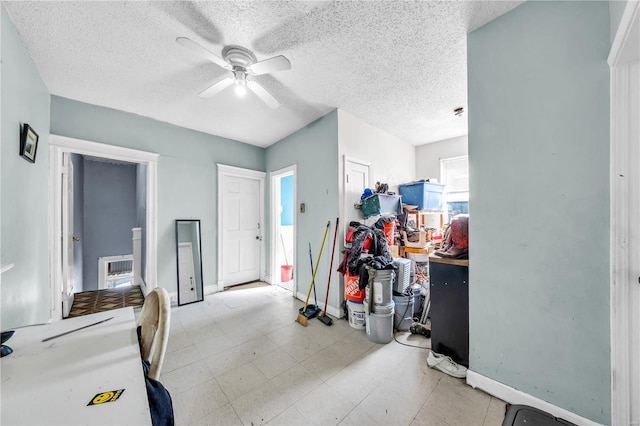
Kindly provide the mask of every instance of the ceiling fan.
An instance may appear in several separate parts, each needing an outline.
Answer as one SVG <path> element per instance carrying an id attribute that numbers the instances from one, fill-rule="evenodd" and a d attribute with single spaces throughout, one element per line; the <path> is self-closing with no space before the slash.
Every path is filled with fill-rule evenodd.
<path id="1" fill-rule="evenodd" d="M 225 77 L 202 91 L 198 95 L 204 98 L 212 97 L 229 86 L 234 85 L 237 93 L 241 96 L 246 92 L 247 88 L 254 92 L 265 104 L 274 109 L 280 107 L 280 102 L 260 84 L 256 81 L 247 77 L 282 71 L 291 69 L 291 62 L 285 57 L 280 55 L 258 62 L 255 55 L 249 50 L 243 47 L 235 45 L 224 46 L 220 57 L 187 37 L 177 37 L 176 42 L 200 55 L 223 68 L 231 71 L 234 75 Z"/>

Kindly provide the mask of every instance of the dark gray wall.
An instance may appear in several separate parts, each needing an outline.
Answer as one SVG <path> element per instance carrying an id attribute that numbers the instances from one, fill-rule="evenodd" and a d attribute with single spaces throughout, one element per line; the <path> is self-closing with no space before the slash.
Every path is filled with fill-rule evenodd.
<path id="1" fill-rule="evenodd" d="M 132 230 L 136 225 L 136 166 L 110 163 L 85 159 L 84 174 L 84 244 L 83 248 L 84 276 L 84 290 L 94 290 L 98 288 L 98 258 L 105 256 L 132 254 Z"/>

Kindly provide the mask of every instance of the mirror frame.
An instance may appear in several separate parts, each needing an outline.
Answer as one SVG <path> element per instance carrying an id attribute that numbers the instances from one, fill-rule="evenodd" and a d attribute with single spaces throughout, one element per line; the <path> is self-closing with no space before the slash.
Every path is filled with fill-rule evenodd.
<path id="1" fill-rule="evenodd" d="M 176 239 L 175 243 L 176 251 L 176 269 L 177 287 L 176 285 L 177 293 L 177 305 L 180 306 L 204 301 L 204 285 L 202 267 L 202 243 L 201 224 L 199 219 L 175 219 L 175 235 Z M 196 294 L 200 293 L 196 300 L 184 303 L 181 303 L 180 292 L 180 270 L 179 247 L 180 242 L 179 235 L 179 225 L 182 223 L 191 223 L 196 225 L 198 238 L 197 245 L 199 260 L 199 268 L 194 267 L 194 271 L 196 274 L 200 273 L 200 287 L 196 282 Z"/>

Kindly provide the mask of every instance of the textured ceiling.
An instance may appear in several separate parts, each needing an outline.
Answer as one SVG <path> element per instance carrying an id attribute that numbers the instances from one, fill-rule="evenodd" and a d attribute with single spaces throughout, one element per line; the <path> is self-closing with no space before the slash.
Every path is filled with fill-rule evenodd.
<path id="1" fill-rule="evenodd" d="M 264 147 L 280 140 L 335 108 L 339 108 L 409 143 L 417 145 L 467 134 L 467 116 L 455 117 L 453 109 L 467 104 L 466 79 L 466 34 L 518 5 L 521 1 L 326 1 L 134 2 L 5 2 L 5 6 L 51 93 L 64 97 L 130 112 L 204 132 Z M 219 55 L 224 45 L 235 44 L 251 49 L 260 61 L 282 54 L 291 61 L 292 70 L 254 77 L 283 104 L 277 110 L 270 109 L 252 93 L 239 98 L 230 87 L 208 100 L 196 95 L 228 72 L 175 42 L 178 36 L 186 36 Z"/>

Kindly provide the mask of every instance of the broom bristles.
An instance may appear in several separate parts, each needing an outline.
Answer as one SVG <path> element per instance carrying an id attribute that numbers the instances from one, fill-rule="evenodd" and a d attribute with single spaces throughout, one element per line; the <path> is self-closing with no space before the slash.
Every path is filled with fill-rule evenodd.
<path id="1" fill-rule="evenodd" d="M 307 325 L 307 320 L 306 316 L 301 313 L 299 313 L 297 317 L 297 322 L 306 327 Z"/>

